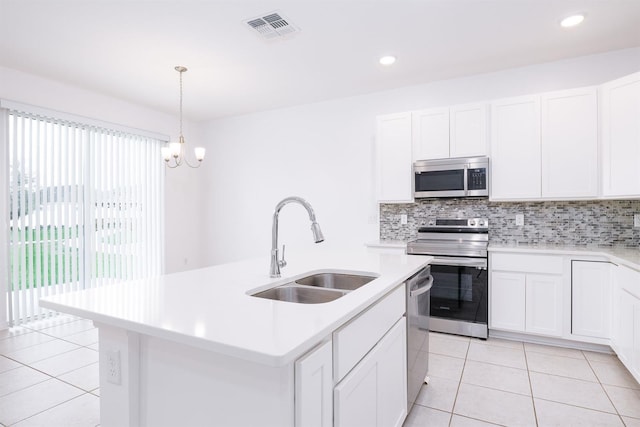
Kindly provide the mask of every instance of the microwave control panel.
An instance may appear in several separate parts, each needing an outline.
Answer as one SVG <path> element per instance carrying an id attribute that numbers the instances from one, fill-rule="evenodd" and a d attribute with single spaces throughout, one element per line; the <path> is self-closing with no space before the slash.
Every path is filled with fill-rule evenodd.
<path id="1" fill-rule="evenodd" d="M 468 190 L 483 190 L 487 188 L 486 168 L 478 168 L 474 169 L 468 169 L 467 172 L 468 176 L 467 177 L 467 182 Z"/>

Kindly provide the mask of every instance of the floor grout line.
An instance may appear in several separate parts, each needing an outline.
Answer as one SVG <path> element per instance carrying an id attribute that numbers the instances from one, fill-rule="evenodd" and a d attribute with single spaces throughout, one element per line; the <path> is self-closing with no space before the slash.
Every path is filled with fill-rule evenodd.
<path id="1" fill-rule="evenodd" d="M 460 388 L 462 384 L 462 379 L 464 375 L 464 371 L 466 366 L 467 359 L 470 347 L 470 342 L 468 342 L 464 360 L 462 370 L 460 374 L 460 377 L 458 381 L 458 385 L 451 410 L 449 420 L 449 427 L 450 427 L 453 421 L 453 417 L 459 392 Z"/>

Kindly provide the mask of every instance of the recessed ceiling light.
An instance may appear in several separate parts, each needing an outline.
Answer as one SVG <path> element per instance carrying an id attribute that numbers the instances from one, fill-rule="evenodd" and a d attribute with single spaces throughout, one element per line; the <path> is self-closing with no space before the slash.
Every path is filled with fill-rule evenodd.
<path id="1" fill-rule="evenodd" d="M 387 56 L 382 56 L 379 60 L 380 64 L 385 65 L 391 65 L 396 62 L 396 57 L 394 56 L 389 55 Z"/>
<path id="2" fill-rule="evenodd" d="M 569 16 L 563 19 L 560 24 L 561 26 L 566 28 L 575 26 L 581 23 L 585 19 L 584 15 L 580 14 L 576 14 L 576 15 Z"/>

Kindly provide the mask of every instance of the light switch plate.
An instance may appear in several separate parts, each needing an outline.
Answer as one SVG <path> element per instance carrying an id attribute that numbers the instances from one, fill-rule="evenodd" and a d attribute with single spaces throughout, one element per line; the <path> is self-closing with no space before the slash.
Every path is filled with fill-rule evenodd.
<path id="1" fill-rule="evenodd" d="M 636 228 L 640 228 L 640 214 L 634 214 L 634 223 L 633 227 Z"/>
<path id="2" fill-rule="evenodd" d="M 516 226 L 523 226 L 524 224 L 524 215 L 522 214 L 516 214 L 515 216 L 515 220 Z"/>

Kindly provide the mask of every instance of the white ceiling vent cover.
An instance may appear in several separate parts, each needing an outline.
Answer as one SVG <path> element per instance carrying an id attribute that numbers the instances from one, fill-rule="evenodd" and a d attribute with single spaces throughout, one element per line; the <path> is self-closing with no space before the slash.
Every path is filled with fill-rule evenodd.
<path id="1" fill-rule="evenodd" d="M 298 32 L 301 30 L 291 23 L 283 14 L 278 11 L 273 12 L 244 21 L 247 25 L 261 37 L 265 39 L 275 39 L 287 36 Z"/>

